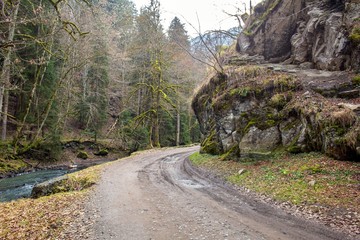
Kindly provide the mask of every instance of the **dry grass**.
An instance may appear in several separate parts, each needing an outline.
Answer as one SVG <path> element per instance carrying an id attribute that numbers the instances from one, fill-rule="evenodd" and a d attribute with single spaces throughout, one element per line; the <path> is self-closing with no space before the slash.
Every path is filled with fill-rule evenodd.
<path id="1" fill-rule="evenodd" d="M 83 193 L 78 193 L 72 192 L 70 193 L 63 193 L 37 199 L 26 199 L 0 204 L 0 239 L 58 239 L 65 227 L 71 223 L 75 219 L 79 218 L 81 211 L 80 205 L 84 200 L 86 195 Z"/>
<path id="2" fill-rule="evenodd" d="M 25 199 L 4 203 L 0 203 L 0 239 L 38 239 L 67 239 L 63 234 L 64 230 L 76 220 L 82 217 L 83 213 L 84 203 L 88 195 L 90 187 L 97 182 L 99 178 L 104 165 L 100 165 L 70 174 L 69 179 L 64 184 L 63 189 L 70 189 L 70 192 L 60 193 L 36 199 Z"/>

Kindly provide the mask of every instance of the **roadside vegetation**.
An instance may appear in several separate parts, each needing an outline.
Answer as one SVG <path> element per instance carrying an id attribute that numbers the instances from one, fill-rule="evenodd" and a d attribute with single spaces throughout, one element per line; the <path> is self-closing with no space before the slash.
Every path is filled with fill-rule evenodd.
<path id="1" fill-rule="evenodd" d="M 222 176 L 229 182 L 252 192 L 267 199 L 270 198 L 281 206 L 285 206 L 292 213 L 302 212 L 305 217 L 322 221 L 332 227 L 342 228 L 354 234 L 360 234 L 360 188 L 360 163 L 356 162 L 351 162 L 337 161 L 319 153 L 293 154 L 283 153 L 272 156 L 267 159 L 259 160 L 233 161 L 223 161 L 221 156 L 217 156 L 195 153 L 189 158 L 193 164 Z"/>

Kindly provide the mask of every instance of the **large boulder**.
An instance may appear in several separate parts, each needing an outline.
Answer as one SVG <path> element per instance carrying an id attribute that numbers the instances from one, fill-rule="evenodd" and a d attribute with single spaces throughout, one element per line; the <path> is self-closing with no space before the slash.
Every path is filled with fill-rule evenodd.
<path id="1" fill-rule="evenodd" d="M 297 78 L 302 74 L 292 74 L 274 71 L 264 67 L 256 66 L 245 66 L 247 67 L 227 68 L 227 72 L 217 75 L 201 88 L 194 98 L 192 105 L 200 124 L 200 128 L 204 137 L 201 146 L 201 151 L 213 154 L 222 154 L 233 159 L 254 154 L 264 154 L 281 149 L 294 153 L 313 151 L 320 151 L 338 159 L 354 160 L 359 159 L 360 139 L 360 129 L 359 106 L 355 104 L 350 104 L 345 101 L 340 104 L 337 99 L 326 98 L 310 89 L 304 89 L 302 82 Z"/>

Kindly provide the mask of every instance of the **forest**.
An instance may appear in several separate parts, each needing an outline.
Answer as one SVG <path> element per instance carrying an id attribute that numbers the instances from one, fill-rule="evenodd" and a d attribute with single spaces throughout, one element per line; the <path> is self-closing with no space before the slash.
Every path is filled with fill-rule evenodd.
<path id="1" fill-rule="evenodd" d="M 140 148 L 182 145 L 199 142 L 200 136 L 198 124 L 189 104 L 194 89 L 207 74 L 207 70 L 215 65 L 214 60 L 219 51 L 221 44 L 229 44 L 229 37 L 222 34 L 200 34 L 192 38 L 186 33 L 185 24 L 178 17 L 174 18 L 169 26 L 162 26 L 159 0 L 152 0 L 138 11 L 133 2 L 126 0 L 47 0 L 35 1 L 7 0 L 1 2 L 0 48 L 1 84 L 0 98 L 1 116 L 1 145 L 11 155 L 16 156 L 26 154 L 31 156 L 35 150 L 40 158 L 55 159 L 59 156 L 64 141 L 110 139 L 117 142 L 124 150 L 135 151 Z"/>
<path id="2" fill-rule="evenodd" d="M 0 0 L 0 239 L 357 239 L 360 235 L 360 113 L 360 2 L 356 0 L 258 0 L 185 2 L 195 10 L 195 5 L 206 8 L 212 5 L 234 21 L 234 27 L 227 29 L 203 29 L 200 23 L 208 23 L 197 16 L 197 24 L 180 15 L 166 20 L 166 5 L 177 1 L 148 0 L 140 9 L 135 0 Z M 233 7 L 235 14 L 224 7 L 226 2 Z"/>

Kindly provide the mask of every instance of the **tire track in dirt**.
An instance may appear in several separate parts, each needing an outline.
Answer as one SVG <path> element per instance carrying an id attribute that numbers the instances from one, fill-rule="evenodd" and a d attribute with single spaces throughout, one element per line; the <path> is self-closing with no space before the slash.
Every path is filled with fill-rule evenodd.
<path id="1" fill-rule="evenodd" d="M 347 239 L 345 236 L 315 223 L 299 219 L 271 206 L 258 201 L 249 197 L 205 172 L 192 167 L 187 158 L 192 153 L 199 150 L 198 146 L 197 147 L 183 148 L 150 151 L 139 154 L 113 164 L 107 168 L 92 198 L 91 207 L 96 207 L 99 217 L 95 220 L 93 239 L 240 239 Z"/>

